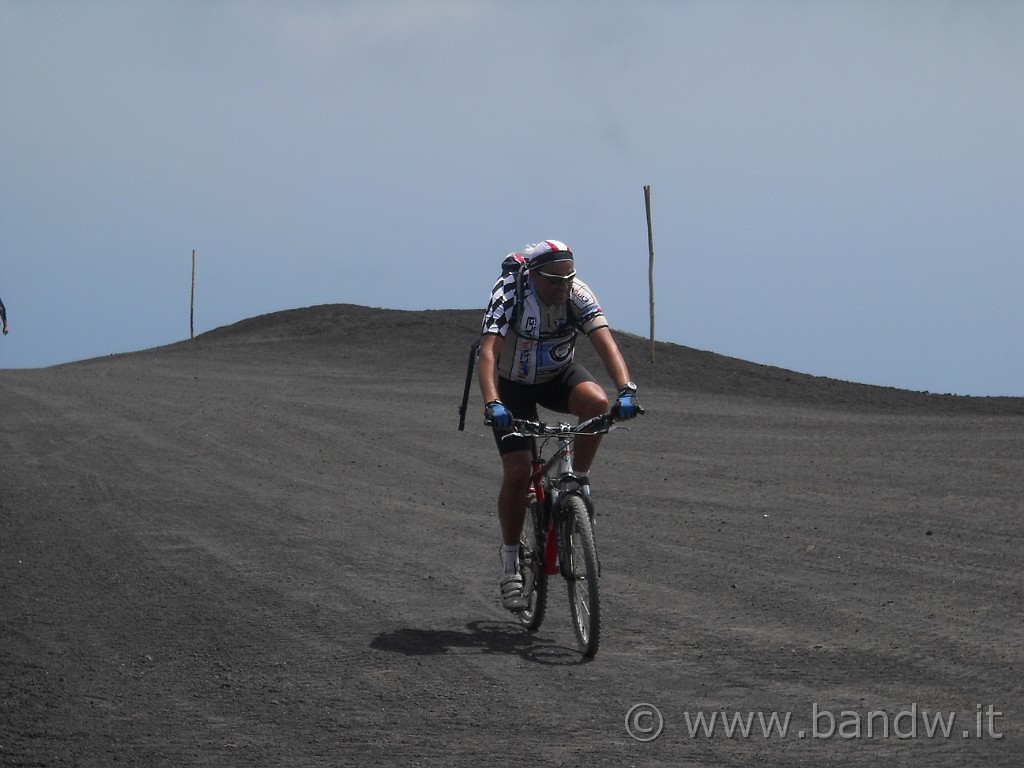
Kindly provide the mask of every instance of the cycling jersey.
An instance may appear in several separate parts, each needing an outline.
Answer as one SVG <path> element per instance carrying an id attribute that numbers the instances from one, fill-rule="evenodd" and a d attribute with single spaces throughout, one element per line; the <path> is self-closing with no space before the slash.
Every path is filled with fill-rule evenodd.
<path id="1" fill-rule="evenodd" d="M 531 384 L 543 383 L 553 378 L 573 361 L 576 335 L 581 331 L 588 334 L 609 325 L 594 294 L 586 284 L 578 280 L 574 281 L 567 302 L 556 305 L 545 305 L 539 298 L 533 284 L 532 276 L 527 272 L 521 281 L 518 273 L 503 274 L 495 283 L 483 320 L 482 334 L 498 335 L 504 338 L 497 365 L 499 376 L 518 383 Z"/>

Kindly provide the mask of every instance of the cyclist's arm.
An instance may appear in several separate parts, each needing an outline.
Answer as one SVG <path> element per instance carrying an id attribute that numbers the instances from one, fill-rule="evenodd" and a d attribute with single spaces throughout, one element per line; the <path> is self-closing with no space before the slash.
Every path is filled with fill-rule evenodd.
<path id="1" fill-rule="evenodd" d="M 631 380 L 627 365 L 608 327 L 602 327 L 591 332 L 588 337 L 616 388 L 620 389 Z"/>
<path id="2" fill-rule="evenodd" d="M 479 371 L 478 376 L 480 389 L 484 402 L 488 403 L 499 398 L 497 386 L 497 363 L 504 340 L 502 336 L 494 334 L 484 334 L 481 339 L 479 354 Z"/>

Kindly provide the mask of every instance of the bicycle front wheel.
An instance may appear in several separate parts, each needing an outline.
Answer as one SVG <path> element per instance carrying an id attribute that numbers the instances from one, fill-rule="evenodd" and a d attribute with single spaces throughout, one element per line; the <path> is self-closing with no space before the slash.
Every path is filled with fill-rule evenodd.
<path id="1" fill-rule="evenodd" d="M 571 493 L 563 497 L 564 524 L 567 528 L 565 541 L 568 564 L 564 570 L 567 580 L 570 609 L 574 629 L 580 649 L 584 656 L 593 657 L 597 652 L 600 640 L 599 573 L 595 539 L 585 503 L 577 493 Z"/>
<path id="2" fill-rule="evenodd" d="M 534 499 L 527 507 L 520 539 L 520 572 L 523 578 L 524 595 L 528 601 L 528 608 L 518 614 L 518 619 L 523 626 L 532 631 L 538 630 L 545 616 L 547 593 L 547 575 L 545 567 L 544 556 L 547 534 L 546 528 L 542 524 L 539 503 Z"/>

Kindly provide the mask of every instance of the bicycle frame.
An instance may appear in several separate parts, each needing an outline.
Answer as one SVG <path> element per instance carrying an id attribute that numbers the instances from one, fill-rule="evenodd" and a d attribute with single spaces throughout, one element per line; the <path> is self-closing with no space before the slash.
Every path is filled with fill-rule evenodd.
<path id="1" fill-rule="evenodd" d="M 545 466 L 540 460 L 534 458 L 530 494 L 539 506 L 543 526 L 547 533 L 543 559 L 546 575 L 553 575 L 558 572 L 558 548 L 553 519 L 551 499 L 547 491 L 546 475 Z"/>
<path id="2" fill-rule="evenodd" d="M 543 438 L 534 435 L 532 450 L 532 471 L 530 493 L 537 501 L 542 513 L 543 526 L 547 533 L 544 555 L 544 564 L 547 575 L 555 575 L 560 569 L 558 533 L 561 529 L 561 506 L 559 502 L 561 494 L 580 490 L 583 485 L 573 469 L 574 442 L 577 437 L 588 434 L 601 434 L 616 428 L 612 426 L 607 416 L 600 416 L 573 427 L 564 423 L 553 427 L 538 423 L 530 424 L 543 432 Z M 558 438 L 558 448 L 547 461 L 541 455 L 542 443 L 551 438 Z M 588 500 L 584 500 L 592 517 L 594 511 Z M 588 427 L 595 427 L 591 433 L 587 431 Z"/>
<path id="3" fill-rule="evenodd" d="M 545 463 L 541 457 L 536 442 L 534 444 L 533 473 L 531 483 L 531 492 L 542 511 L 541 520 L 547 533 L 544 551 L 544 567 L 547 575 L 555 575 L 559 570 L 558 546 L 555 516 L 559 514 L 558 496 L 559 492 L 554 482 L 549 481 L 548 473 L 555 469 L 555 475 L 559 477 L 572 471 L 572 448 L 571 441 L 562 439 L 554 456 Z"/>

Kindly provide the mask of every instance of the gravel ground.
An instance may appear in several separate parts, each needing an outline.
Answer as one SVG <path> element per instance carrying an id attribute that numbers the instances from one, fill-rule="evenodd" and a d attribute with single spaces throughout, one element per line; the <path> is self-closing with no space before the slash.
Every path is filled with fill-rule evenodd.
<path id="1" fill-rule="evenodd" d="M 572 634 L 564 589 L 554 589 L 544 626 L 528 634 L 498 604 L 497 458 L 474 386 L 466 432 L 456 430 L 468 348 L 478 330 L 479 311 L 404 312 L 332 304 L 259 317 L 167 347 L 38 370 L 0 370 L 0 764 L 7 766 L 480 766 L 507 760 L 557 766 L 1019 766 L 1024 758 L 1024 630 L 1021 623 L 1024 490 L 1024 399 L 933 395 L 831 381 L 661 343 L 652 365 L 645 340 L 617 333 L 649 414 L 606 438 L 593 479 L 602 562 L 603 645 L 595 660 L 581 659 Z"/>

